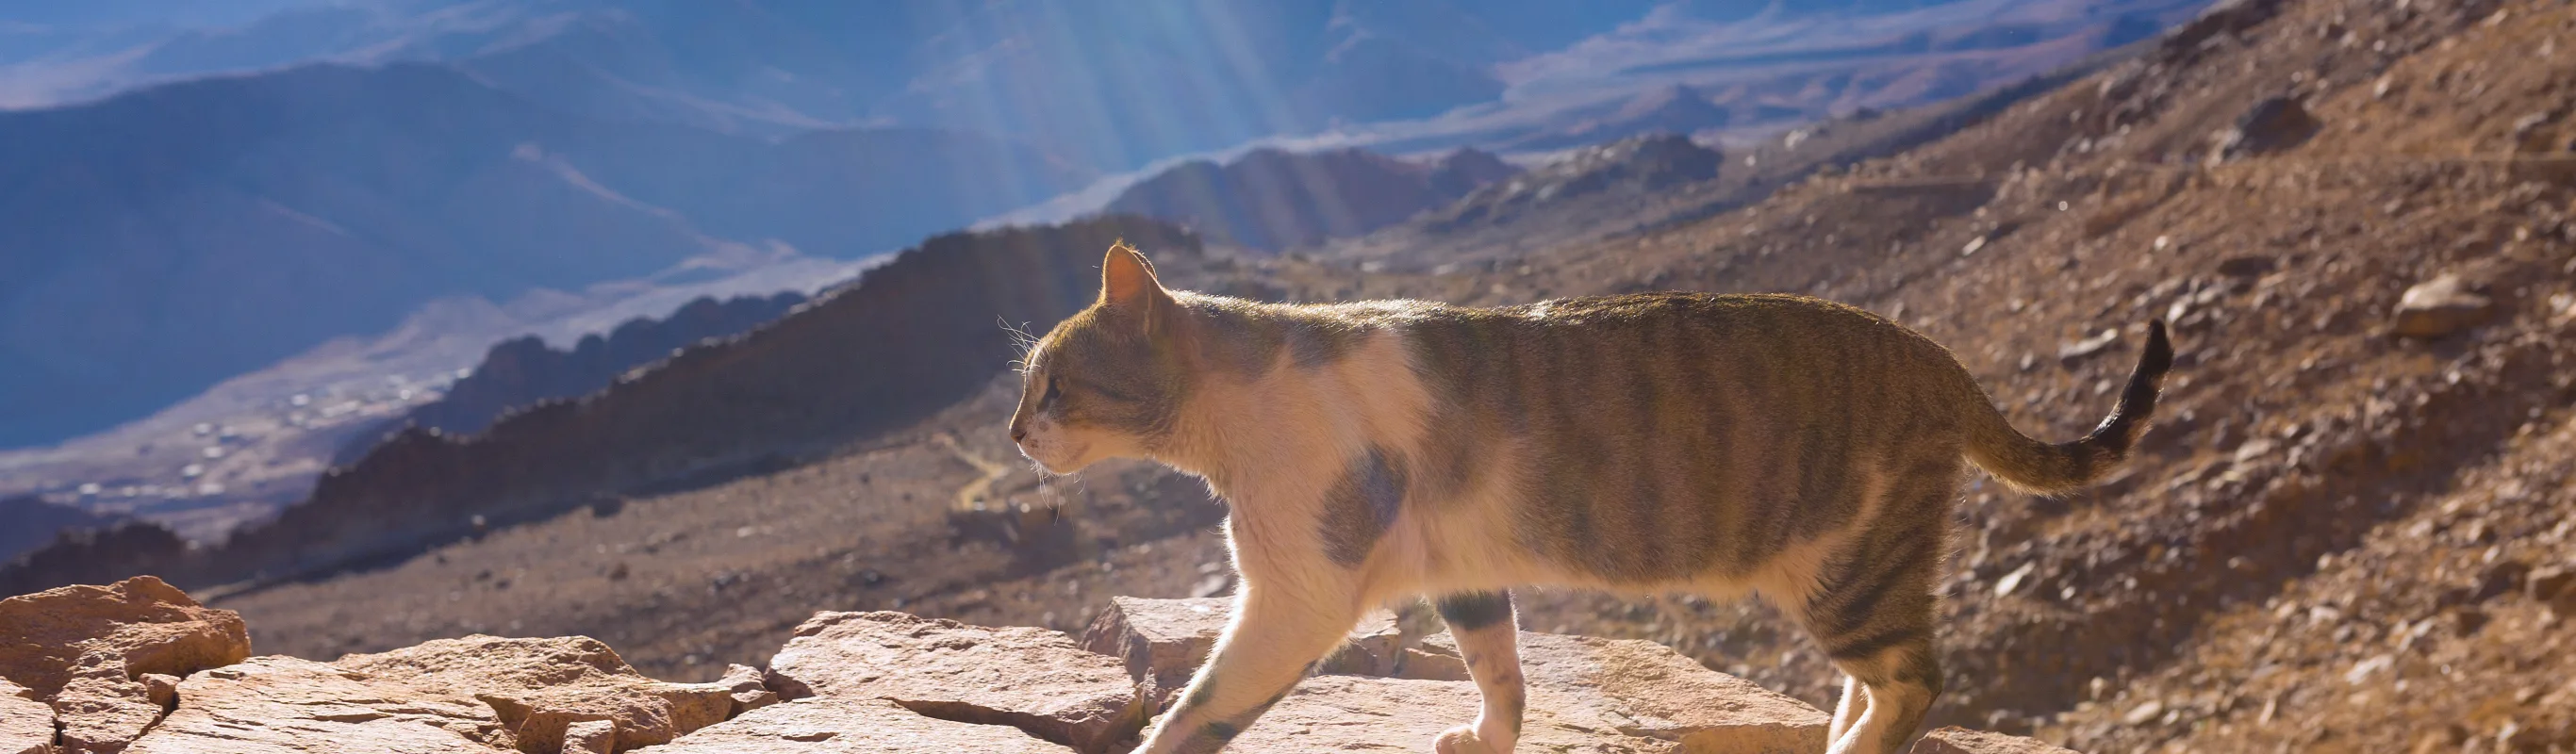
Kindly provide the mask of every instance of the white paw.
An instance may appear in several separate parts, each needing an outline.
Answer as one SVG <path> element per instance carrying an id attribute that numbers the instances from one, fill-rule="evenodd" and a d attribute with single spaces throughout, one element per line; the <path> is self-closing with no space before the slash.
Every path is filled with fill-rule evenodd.
<path id="1" fill-rule="evenodd" d="M 1439 754 L 1509 754 L 1506 750 L 1498 749 L 1490 745 L 1477 735 L 1473 727 L 1463 725 L 1445 731 L 1435 739 L 1435 751 Z"/>

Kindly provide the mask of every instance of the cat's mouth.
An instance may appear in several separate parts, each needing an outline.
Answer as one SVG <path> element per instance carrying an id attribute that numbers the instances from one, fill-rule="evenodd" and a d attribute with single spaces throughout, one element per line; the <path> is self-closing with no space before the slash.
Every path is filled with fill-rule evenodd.
<path id="1" fill-rule="evenodd" d="M 1032 438 L 1032 441 L 1018 444 L 1022 455 L 1035 463 L 1041 471 L 1053 475 L 1065 475 L 1077 472 L 1089 464 L 1083 461 L 1089 446 L 1060 440 L 1052 442 Z"/>

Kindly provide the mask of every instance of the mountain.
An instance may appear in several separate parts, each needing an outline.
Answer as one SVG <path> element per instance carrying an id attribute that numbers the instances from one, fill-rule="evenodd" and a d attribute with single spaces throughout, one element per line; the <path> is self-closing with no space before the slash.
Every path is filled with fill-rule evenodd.
<path id="1" fill-rule="evenodd" d="M 1089 180 L 1090 174 L 1023 147 L 965 133 L 920 129 L 825 130 L 774 143 L 667 125 L 602 121 L 557 112 L 444 67 L 406 64 L 374 68 L 319 66 L 149 88 L 88 105 L 1 114 L 0 201 L 0 447 L 53 442 L 144 415 L 229 376 L 260 367 L 335 336 L 383 331 L 431 298 L 469 294 L 499 301 L 536 288 L 573 290 L 598 281 L 644 277 L 692 260 L 780 242 L 807 253 L 848 258 L 879 253 L 967 219 L 1043 198 Z"/>
<path id="2" fill-rule="evenodd" d="M 494 345 L 474 371 L 452 384 L 440 399 L 418 407 L 397 422 L 450 435 L 471 435 L 482 431 L 507 411 L 524 409 L 546 401 L 581 396 L 603 388 L 632 369 L 664 359 L 681 350 L 710 339 L 730 337 L 770 322 L 807 300 L 803 295 L 788 291 L 766 297 L 741 296 L 721 301 L 702 296 L 661 319 L 637 317 L 606 333 L 585 335 L 570 349 L 549 348 L 541 337 L 523 336 Z M 373 440 L 355 445 L 342 455 L 345 461 L 357 461 Z"/>
<path id="3" fill-rule="evenodd" d="M 115 523 L 119 518 L 96 514 L 77 507 L 51 503 L 35 496 L 0 497 L 0 562 L 12 561 L 22 553 L 42 547 L 52 541 L 56 533 L 61 530 L 97 528 Z"/>
<path id="4" fill-rule="evenodd" d="M 1542 150 L 1601 143 L 1649 133 L 1674 133 L 1686 135 L 1705 129 L 1723 128 L 1735 121 L 1735 111 L 1715 104 L 1704 92 L 1685 84 L 1671 84 L 1644 92 L 1622 104 L 1613 112 L 1600 118 L 1588 119 L 1564 128 L 1514 141 L 1515 148 Z"/>
<path id="5" fill-rule="evenodd" d="M 1397 223 L 1421 211 L 1452 202 L 1481 186 L 1519 172 L 1490 153 L 1465 148 L 1430 161 L 1407 161 L 1356 148 L 1303 153 L 1265 148 L 1251 151 L 1223 164 L 1193 159 L 1132 185 L 1108 204 L 1105 211 L 1163 218 L 1253 249 L 1274 250 L 1313 245 L 1330 238 L 1355 236 Z"/>

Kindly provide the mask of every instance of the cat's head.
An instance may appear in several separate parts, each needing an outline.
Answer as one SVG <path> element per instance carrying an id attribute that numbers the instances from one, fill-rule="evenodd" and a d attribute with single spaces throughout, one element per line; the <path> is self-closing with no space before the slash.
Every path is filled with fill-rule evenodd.
<path id="1" fill-rule="evenodd" d="M 1109 250 L 1102 266 L 1102 289 L 1095 303 L 1061 323 L 1035 342 L 1024 360 L 1022 396 L 1010 424 L 1011 435 L 1023 453 L 1052 473 L 1072 473 L 1103 459 L 1151 457 L 1168 439 L 1190 380 L 1180 348 L 1179 303 L 1158 281 L 1151 265 L 1142 254 L 1122 241 Z"/>

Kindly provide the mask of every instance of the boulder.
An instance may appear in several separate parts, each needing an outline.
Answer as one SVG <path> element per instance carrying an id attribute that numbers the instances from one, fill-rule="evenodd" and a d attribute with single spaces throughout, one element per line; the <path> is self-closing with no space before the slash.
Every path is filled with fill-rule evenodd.
<path id="1" fill-rule="evenodd" d="M 2274 152 L 2299 145 L 2317 133 L 2322 125 L 2297 99 L 2286 96 L 2272 96 L 2259 101 L 2240 116 L 2233 128 L 2221 136 L 2220 156 L 2224 159 Z"/>
<path id="2" fill-rule="evenodd" d="M 270 656 L 195 674 L 179 685 L 179 707 L 126 750 L 131 754 L 272 754 L 311 752 L 402 752 L 406 754 L 497 754 L 510 746 L 510 733 L 491 707 L 459 693 L 416 687 L 340 667 L 295 658 Z"/>
<path id="3" fill-rule="evenodd" d="M 2437 338 L 2483 323 L 2494 314 L 2493 300 L 2470 290 L 2460 277 L 2454 274 L 2445 274 L 2407 289 L 2395 309 L 2391 333 L 2400 337 Z"/>
<path id="4" fill-rule="evenodd" d="M 51 751 L 55 735 L 53 711 L 29 690 L 5 679 L 0 679 L 0 754 L 46 754 Z"/>
<path id="5" fill-rule="evenodd" d="M 1164 709 L 1206 659 L 1231 616 L 1232 598 L 1150 599 L 1113 596 L 1110 606 L 1087 629 L 1080 640 L 1084 649 L 1123 659 L 1129 674 L 1155 711 Z M 1325 660 L 1321 673 L 1385 676 L 1396 673 L 1404 657 L 1400 632 L 1394 615 L 1380 611 L 1360 623 L 1341 650 Z"/>
<path id="6" fill-rule="evenodd" d="M 846 700 L 886 699 L 928 716 L 963 722 L 1013 726 L 1038 737 L 1088 752 L 1110 751 L 1141 729 L 1146 713 L 1132 680 L 1118 660 L 1086 651 L 1063 633 L 1037 628 L 985 628 L 891 612 L 825 612 L 798 626 L 793 639 L 772 659 L 768 685 L 790 699 L 817 696 Z"/>
<path id="7" fill-rule="evenodd" d="M 1955 726 L 1948 726 L 1929 732 L 1910 749 L 1910 754 L 2075 754 L 2071 750 L 2032 739 L 1995 733 L 1969 730 Z"/>
<path id="8" fill-rule="evenodd" d="M 746 667 L 720 682 L 699 684 L 666 683 L 639 674 L 604 643 L 587 637 L 531 639 L 477 635 L 436 641 L 383 653 L 345 656 L 332 664 L 382 680 L 465 695 L 491 706 L 519 750 L 533 754 L 552 754 L 564 748 L 567 728 L 578 721 L 613 721 L 616 752 L 670 742 L 674 737 L 724 720 L 737 712 L 737 694 L 756 697 L 744 687 L 755 686 Z"/>
<path id="9" fill-rule="evenodd" d="M 1064 746 L 1035 738 L 1012 727 L 968 723 L 928 717 L 888 701 L 812 697 L 771 705 L 687 735 L 672 744 L 651 749 L 652 754 L 734 754 L 747 751 L 765 754 L 837 754 L 842 752 L 876 754 L 1071 754 Z"/>
<path id="10" fill-rule="evenodd" d="M 232 664 L 248 658 L 250 645 L 243 621 L 231 611 L 206 608 L 155 577 L 139 576 L 108 586 L 69 586 L 0 600 L 0 669 L 0 678 L 32 691 L 34 698 L 48 702 L 61 729 L 59 744 L 66 753 L 118 753 L 161 718 L 164 708 L 141 678 L 149 673 L 181 678 L 204 669 Z"/>

